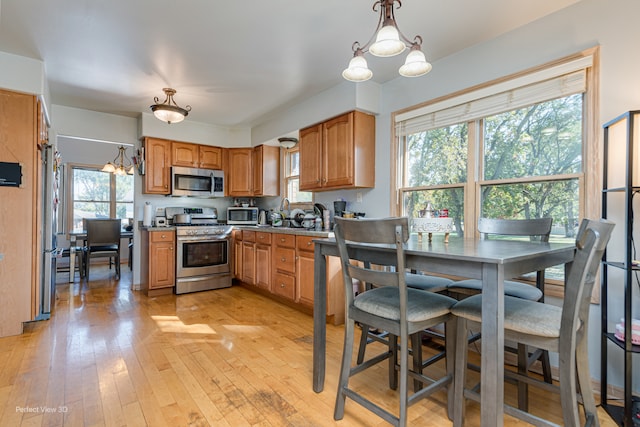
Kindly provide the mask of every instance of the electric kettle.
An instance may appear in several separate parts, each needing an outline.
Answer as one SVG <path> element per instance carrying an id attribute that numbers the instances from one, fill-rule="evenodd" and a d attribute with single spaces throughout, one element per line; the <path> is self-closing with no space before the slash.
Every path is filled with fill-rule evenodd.
<path id="1" fill-rule="evenodd" d="M 258 223 L 260 225 L 267 225 L 266 212 L 265 210 L 261 210 L 259 214 Z"/>

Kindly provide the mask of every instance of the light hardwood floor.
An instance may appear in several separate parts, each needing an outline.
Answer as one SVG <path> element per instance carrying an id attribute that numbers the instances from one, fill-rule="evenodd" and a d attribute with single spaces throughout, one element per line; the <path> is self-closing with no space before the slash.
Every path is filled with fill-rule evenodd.
<path id="1" fill-rule="evenodd" d="M 342 328 L 328 325 L 328 359 L 324 392 L 317 394 L 312 391 L 312 317 L 264 298 L 240 286 L 179 296 L 171 295 L 152 298 L 130 290 L 131 274 L 124 264 L 122 280 L 116 281 L 106 266 L 92 269 L 92 282 L 65 283 L 68 274 L 58 274 L 56 312 L 50 320 L 28 324 L 23 335 L 0 339 L 0 426 L 367 426 L 388 426 L 384 421 L 348 400 L 344 419 L 336 423 L 332 418 L 343 335 Z M 409 409 L 411 426 L 449 426 L 445 408 L 447 394 L 440 392 L 432 399 L 423 400 Z M 387 388 L 386 363 L 365 379 L 354 379 L 354 384 L 381 398 L 393 409 L 396 394 Z M 559 419 L 559 403 L 556 395 L 533 394 L 532 412 Z M 478 426 L 479 407 L 469 402 L 466 426 Z M 616 425 L 599 409 L 600 425 L 607 427 Z M 507 385 L 507 401 L 513 401 L 516 393 Z M 506 416 L 505 425 L 525 425 Z"/>

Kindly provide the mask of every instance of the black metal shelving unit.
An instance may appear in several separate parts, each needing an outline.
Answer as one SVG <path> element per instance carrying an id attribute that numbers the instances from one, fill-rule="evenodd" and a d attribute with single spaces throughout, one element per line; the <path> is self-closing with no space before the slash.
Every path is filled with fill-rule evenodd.
<path id="1" fill-rule="evenodd" d="M 623 222 L 618 219 L 616 228 L 624 227 L 625 246 L 623 259 L 609 260 L 606 251 L 603 259 L 601 275 L 601 402 L 603 407 L 619 425 L 631 427 L 638 425 L 634 421 L 635 415 L 634 401 L 639 400 L 633 396 L 633 355 L 640 352 L 640 345 L 632 345 L 633 293 L 633 278 L 640 268 L 633 264 L 633 198 L 635 193 L 640 193 L 640 138 L 636 138 L 635 133 L 640 131 L 640 111 L 629 111 L 604 124 L 604 141 L 602 207 L 602 216 L 609 219 L 615 211 L 608 212 L 609 198 L 617 197 L 618 203 L 624 198 Z M 616 274 L 623 276 L 624 332 L 624 341 L 620 341 L 610 329 L 609 320 L 609 302 L 619 304 L 621 301 L 609 301 L 609 286 L 619 286 L 619 282 L 610 282 L 609 275 L 616 269 Z M 623 373 L 624 378 L 622 406 L 611 403 L 608 391 L 608 368 L 609 352 L 622 351 L 624 360 Z M 621 214 L 619 208 L 615 206 L 617 215 Z M 623 165 L 619 163 L 624 163 L 624 174 L 621 170 Z M 620 245 L 619 240 L 613 244 Z M 613 247 L 610 241 L 609 248 Z"/>

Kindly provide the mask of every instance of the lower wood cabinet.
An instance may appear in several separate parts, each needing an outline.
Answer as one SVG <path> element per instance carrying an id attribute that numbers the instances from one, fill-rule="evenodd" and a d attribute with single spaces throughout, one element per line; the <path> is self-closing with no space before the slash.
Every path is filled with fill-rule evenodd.
<path id="1" fill-rule="evenodd" d="M 141 267 L 141 289 L 152 295 L 171 293 L 175 284 L 175 233 L 173 230 L 151 231 L 143 230 L 141 233 Z"/>
<path id="2" fill-rule="evenodd" d="M 312 315 L 314 299 L 314 240 L 317 236 L 300 235 L 248 230 L 234 230 L 234 272 L 235 278 L 256 291 L 262 292 Z M 327 261 L 327 321 L 336 325 L 344 323 L 344 296 L 339 259 L 335 257 L 330 257 Z"/>

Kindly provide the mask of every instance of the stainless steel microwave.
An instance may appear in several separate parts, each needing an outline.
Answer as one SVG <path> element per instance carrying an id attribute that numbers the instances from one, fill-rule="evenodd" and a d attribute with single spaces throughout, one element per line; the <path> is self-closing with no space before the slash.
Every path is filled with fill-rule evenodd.
<path id="1" fill-rule="evenodd" d="M 227 207 L 227 224 L 234 225 L 257 225 L 258 221 L 259 207 Z"/>
<path id="2" fill-rule="evenodd" d="M 220 170 L 212 170 L 195 168 L 179 167 L 171 167 L 171 196 L 178 196 L 215 197 L 224 197 L 224 172 Z"/>

